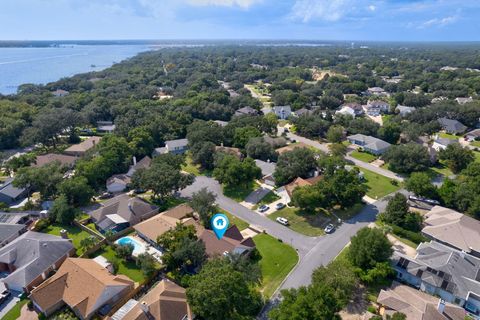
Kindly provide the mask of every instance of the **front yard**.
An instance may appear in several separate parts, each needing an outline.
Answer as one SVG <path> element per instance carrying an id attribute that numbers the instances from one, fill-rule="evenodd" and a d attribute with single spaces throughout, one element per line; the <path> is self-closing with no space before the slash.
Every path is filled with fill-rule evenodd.
<path id="1" fill-rule="evenodd" d="M 7 312 L 2 319 L 3 320 L 14 320 L 19 319 L 21 312 L 22 307 L 26 304 L 27 304 L 29 300 L 25 298 L 16 303 L 14 307 Z"/>
<path id="2" fill-rule="evenodd" d="M 243 220 L 235 216 L 228 212 L 222 210 L 218 211 L 221 212 L 225 214 L 228 218 L 230 223 L 230 225 L 236 225 L 239 230 L 241 231 L 249 227 L 249 224 Z"/>
<path id="3" fill-rule="evenodd" d="M 68 237 L 71 239 L 73 244 L 76 249 L 77 256 L 79 256 L 85 251 L 80 244 L 83 239 L 91 237 L 92 235 L 75 225 L 63 225 L 53 224 L 41 231 L 53 235 L 60 236 L 60 231 L 63 229 L 67 230 Z"/>
<path id="4" fill-rule="evenodd" d="M 135 261 L 126 261 L 123 259 L 117 257 L 114 250 L 111 246 L 106 246 L 93 254 L 91 258 L 94 258 L 101 255 L 109 261 L 109 262 L 118 264 L 118 274 L 122 274 L 125 275 L 131 279 L 136 282 L 141 283 L 146 279 L 141 269 L 137 266 Z"/>
<path id="5" fill-rule="evenodd" d="M 374 199 L 378 199 L 383 197 L 387 195 L 400 189 L 401 185 L 399 181 L 397 185 L 392 184 L 392 179 L 388 178 L 384 176 L 363 168 L 358 168 L 364 175 L 365 180 L 368 187 L 367 196 Z"/>
<path id="6" fill-rule="evenodd" d="M 255 190 L 260 187 L 256 182 L 253 181 L 247 185 L 227 186 L 223 185 L 223 192 L 225 196 L 230 198 L 238 202 L 242 202 L 249 194 Z"/>
<path id="7" fill-rule="evenodd" d="M 361 161 L 369 163 L 377 159 L 377 157 L 373 155 L 366 152 L 363 152 L 356 150 L 352 152 L 351 153 L 350 155 L 354 158 Z"/>
<path id="8" fill-rule="evenodd" d="M 262 275 L 262 291 L 265 297 L 270 298 L 271 296 L 279 286 L 283 280 L 295 266 L 298 261 L 298 256 L 295 250 L 287 244 L 285 244 L 269 235 L 265 234 L 259 234 L 253 238 L 257 249 L 261 256 L 259 263 Z"/>
<path id="9" fill-rule="evenodd" d="M 280 199 L 281 198 L 272 191 L 270 191 L 267 195 L 260 200 L 252 209 L 255 210 L 261 206 L 270 204 Z"/>

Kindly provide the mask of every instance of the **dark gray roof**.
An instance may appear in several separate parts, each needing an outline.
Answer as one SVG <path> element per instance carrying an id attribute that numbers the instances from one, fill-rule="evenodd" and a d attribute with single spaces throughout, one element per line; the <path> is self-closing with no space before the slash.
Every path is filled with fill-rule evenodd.
<path id="1" fill-rule="evenodd" d="M 188 144 L 188 139 L 177 139 L 175 140 L 170 140 L 165 142 L 165 144 L 169 149 L 177 147 L 186 147 Z"/>
<path id="2" fill-rule="evenodd" d="M 313 112 L 310 110 L 305 108 L 301 108 L 301 109 L 294 111 L 294 112 L 297 116 L 308 115 Z"/>
<path id="3" fill-rule="evenodd" d="M 0 193 L 13 199 L 15 199 L 25 192 L 26 188 L 18 188 L 14 187 L 12 183 L 14 179 L 13 178 L 9 178 L 1 184 L 0 185 Z"/>
<path id="4" fill-rule="evenodd" d="M 16 234 L 18 235 L 20 231 L 26 227 L 25 225 L 17 224 L 4 223 L 0 223 L 0 243 L 2 243 L 6 240 L 9 239 Z"/>
<path id="5" fill-rule="evenodd" d="M 23 220 L 27 220 L 28 219 L 23 219 L 31 215 L 27 212 L 1 212 L 0 210 L 0 223 L 17 224 L 21 221 Z"/>
<path id="6" fill-rule="evenodd" d="M 266 176 L 271 174 L 275 171 L 276 165 L 275 163 L 269 162 L 264 161 L 256 159 L 255 161 L 256 165 L 260 168 L 263 176 Z"/>
<path id="7" fill-rule="evenodd" d="M 439 118 L 438 121 L 442 127 L 444 129 L 449 132 L 462 133 L 468 128 L 460 122 L 456 120 L 445 118 Z"/>
<path id="8" fill-rule="evenodd" d="M 0 263 L 10 264 L 15 267 L 15 271 L 11 273 L 5 278 L 1 280 L 12 288 L 24 288 L 51 266 L 72 250 L 74 248 L 72 244 L 69 240 L 48 234 L 28 231 L 4 247 L 0 249 Z"/>
<path id="9" fill-rule="evenodd" d="M 363 146 L 373 150 L 375 150 L 379 151 L 390 147 L 392 145 L 380 139 L 374 137 L 361 134 L 354 134 L 356 135 L 351 135 L 346 138 L 350 140 L 362 141 L 364 144 Z"/>
<path id="10" fill-rule="evenodd" d="M 254 115 L 258 114 L 258 112 L 257 110 L 252 108 L 248 106 L 241 108 L 236 111 L 235 114 L 240 115 Z"/>
<path id="11" fill-rule="evenodd" d="M 274 106 L 273 109 L 275 113 L 284 111 L 285 112 L 289 112 L 287 113 L 291 112 L 291 106 L 287 106 L 289 105 L 285 106 Z"/>
<path id="12" fill-rule="evenodd" d="M 405 270 L 409 273 L 419 278 L 423 281 L 453 294 L 458 297 L 466 299 L 470 291 L 480 296 L 480 283 L 477 278 L 480 271 L 480 259 L 465 253 L 433 241 L 428 243 L 421 243 L 417 249 L 417 256 L 413 259 L 397 253 L 393 256 L 394 267 Z"/>
<path id="13" fill-rule="evenodd" d="M 146 169 L 150 167 L 152 159 L 150 157 L 146 156 L 143 158 L 134 165 L 132 165 L 126 175 L 129 177 L 132 177 L 135 172 L 139 169 Z"/>

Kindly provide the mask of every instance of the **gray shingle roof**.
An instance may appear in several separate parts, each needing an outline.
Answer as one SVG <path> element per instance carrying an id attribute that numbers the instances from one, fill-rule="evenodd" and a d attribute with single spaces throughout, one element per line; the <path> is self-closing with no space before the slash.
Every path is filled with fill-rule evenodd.
<path id="1" fill-rule="evenodd" d="M 25 192 L 25 188 L 18 188 L 14 187 L 12 183 L 14 179 L 13 178 L 9 178 L 1 184 L 0 185 L 0 193 L 13 199 L 14 199 L 20 196 L 21 194 Z"/>
<path id="2" fill-rule="evenodd" d="M 69 240 L 48 234 L 28 231 L 4 247 L 0 249 L 0 263 L 11 264 L 15 267 L 15 271 L 10 274 L 1 280 L 11 287 L 24 288 L 51 266 L 72 250 L 74 248 L 72 244 Z"/>
<path id="3" fill-rule="evenodd" d="M 445 118 L 441 118 L 437 120 L 445 131 L 459 133 L 465 132 L 464 131 L 468 128 L 460 122 L 456 120 Z"/>
<path id="4" fill-rule="evenodd" d="M 0 243 L 2 243 L 16 234 L 19 234 L 20 231 L 26 227 L 25 225 L 17 224 L 4 223 L 0 223 Z"/>
<path id="5" fill-rule="evenodd" d="M 432 242 L 420 244 L 417 249 L 417 255 L 414 260 L 398 253 L 394 255 L 393 260 L 396 268 L 404 269 L 409 273 L 419 278 L 433 286 L 440 288 L 455 295 L 456 296 L 466 300 L 467 296 L 470 291 L 480 296 L 480 283 L 475 279 L 480 271 L 480 259 L 449 247 L 440 243 L 432 241 Z"/>
<path id="6" fill-rule="evenodd" d="M 186 147 L 188 144 L 188 139 L 177 139 L 175 140 L 170 140 L 165 142 L 165 145 L 170 149 L 178 147 Z"/>
<path id="7" fill-rule="evenodd" d="M 255 161 L 256 165 L 260 168 L 263 176 L 269 175 L 274 173 L 276 166 L 276 164 L 271 162 L 268 162 L 256 159 Z"/>
<path id="8" fill-rule="evenodd" d="M 361 134 L 354 134 L 356 135 L 351 135 L 346 138 L 349 140 L 353 140 L 360 141 L 364 143 L 363 147 L 369 148 L 370 149 L 379 151 L 387 148 L 391 146 L 391 144 L 380 139 L 374 137 Z"/>

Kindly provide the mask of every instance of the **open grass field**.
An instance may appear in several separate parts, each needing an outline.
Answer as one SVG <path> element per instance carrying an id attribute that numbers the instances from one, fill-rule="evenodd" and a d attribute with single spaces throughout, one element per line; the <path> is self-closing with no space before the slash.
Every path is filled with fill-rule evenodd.
<path id="1" fill-rule="evenodd" d="M 294 267 L 298 261 L 298 256 L 295 250 L 287 244 L 283 243 L 269 235 L 265 234 L 259 234 L 253 238 L 257 249 L 261 256 L 259 263 L 262 275 L 262 291 L 265 297 L 270 298 L 275 291 L 279 286 L 283 280 Z"/>
<path id="2" fill-rule="evenodd" d="M 367 196 L 368 196 L 374 199 L 378 199 L 383 197 L 387 195 L 400 189 L 401 183 L 397 185 L 392 184 L 391 179 L 384 176 L 363 168 L 359 168 L 360 171 L 363 172 L 366 183 L 368 187 Z"/>
<path id="3" fill-rule="evenodd" d="M 288 227 L 294 231 L 301 233 L 308 236 L 317 236 L 325 234 L 323 230 L 326 224 L 328 224 L 329 219 L 325 216 L 320 214 L 304 214 L 300 212 L 297 208 L 291 208 L 287 207 L 268 215 L 268 218 L 274 221 L 277 217 L 281 217 L 285 218 L 290 222 Z"/>

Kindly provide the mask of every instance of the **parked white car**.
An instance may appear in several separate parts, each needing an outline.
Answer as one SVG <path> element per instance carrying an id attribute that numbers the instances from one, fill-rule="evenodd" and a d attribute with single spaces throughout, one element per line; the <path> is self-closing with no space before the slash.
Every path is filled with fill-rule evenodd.
<path id="1" fill-rule="evenodd" d="M 285 218 L 281 217 L 277 217 L 276 220 L 279 223 L 283 225 L 288 226 L 288 220 Z"/>

